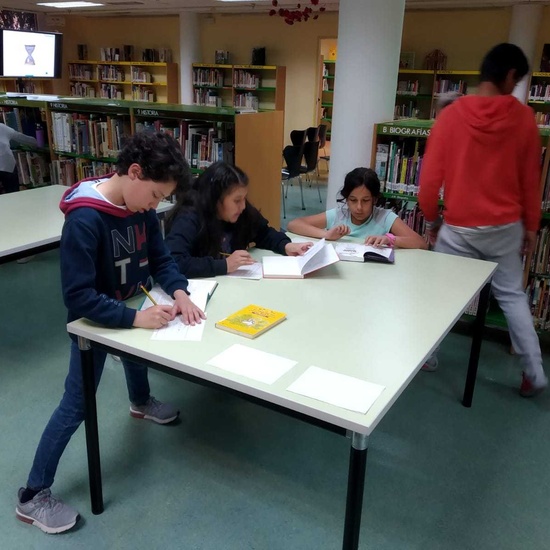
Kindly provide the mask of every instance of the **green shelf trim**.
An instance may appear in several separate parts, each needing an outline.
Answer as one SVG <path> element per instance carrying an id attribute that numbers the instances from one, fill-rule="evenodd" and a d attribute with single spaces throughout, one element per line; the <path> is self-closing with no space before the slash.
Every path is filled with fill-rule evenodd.
<path id="1" fill-rule="evenodd" d="M 323 90 L 322 93 L 333 93 L 334 91 L 333 89 L 329 89 L 327 90 Z"/>
<path id="2" fill-rule="evenodd" d="M 95 161 L 110 163 L 115 163 L 117 159 L 116 157 L 98 157 L 90 155 L 54 150 L 53 152 L 58 156 L 62 157 L 79 158 Z"/>
<path id="3" fill-rule="evenodd" d="M 326 64 L 335 64 L 336 62 L 336 60 L 323 60 L 323 63 Z"/>
<path id="4" fill-rule="evenodd" d="M 324 118 L 321 118 L 322 121 L 330 122 L 333 120 L 330 118 L 322 117 Z"/>
<path id="5" fill-rule="evenodd" d="M 550 279 L 550 274 L 542 274 L 530 271 L 529 272 L 529 276 L 533 278 L 546 279 Z"/>
<path id="6" fill-rule="evenodd" d="M 321 103 L 321 106 L 324 107 L 333 107 L 333 103 Z"/>
<path id="7" fill-rule="evenodd" d="M 204 171 L 204 169 L 191 168 L 191 173 L 195 175 L 201 175 Z"/>
<path id="8" fill-rule="evenodd" d="M 322 77 L 324 78 L 329 79 L 333 79 L 336 77 L 333 75 L 326 75 L 324 76 Z"/>
<path id="9" fill-rule="evenodd" d="M 545 219 L 550 219 L 550 212 L 543 212 L 542 214 L 542 218 Z"/>
<path id="10" fill-rule="evenodd" d="M 388 199 L 405 200 L 414 202 L 418 202 L 418 195 L 411 195 L 404 193 L 389 192 L 383 191 L 385 192 L 381 192 L 381 196 Z M 444 200 L 438 200 L 438 204 L 441 206 L 444 204 Z"/>

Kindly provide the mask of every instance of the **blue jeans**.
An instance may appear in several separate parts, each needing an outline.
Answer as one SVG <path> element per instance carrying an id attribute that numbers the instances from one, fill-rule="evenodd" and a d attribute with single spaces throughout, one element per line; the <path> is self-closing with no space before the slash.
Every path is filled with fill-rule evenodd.
<path id="1" fill-rule="evenodd" d="M 76 342 L 72 342 L 69 371 L 65 381 L 65 390 L 59 405 L 53 413 L 43 433 L 38 446 L 31 471 L 28 478 L 27 485 L 30 489 L 39 490 L 52 486 L 59 461 L 70 439 L 84 419 L 84 401 L 83 396 L 80 351 Z M 122 360 L 124 368 L 130 401 L 137 405 L 143 405 L 149 397 L 150 391 L 148 380 L 147 367 L 127 360 Z M 107 353 L 93 349 L 96 390 L 102 374 Z"/>

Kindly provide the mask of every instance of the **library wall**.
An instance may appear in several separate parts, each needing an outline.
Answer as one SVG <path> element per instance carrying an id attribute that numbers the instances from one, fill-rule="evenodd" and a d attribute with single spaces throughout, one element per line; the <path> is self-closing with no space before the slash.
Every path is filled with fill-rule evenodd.
<path id="1" fill-rule="evenodd" d="M 136 52 L 136 61 L 141 60 L 141 49 L 146 48 L 171 48 L 173 61 L 179 64 L 179 17 L 176 15 L 161 17 L 99 17 L 65 16 L 65 26 L 57 30 L 63 33 L 63 76 L 54 93 L 67 95 L 69 88 L 67 62 L 77 60 L 77 44 L 88 44 L 88 56 L 90 60 L 100 60 L 100 47 L 120 47 L 125 44 L 133 45 Z M 43 28 L 50 31 L 55 29 Z"/>
<path id="2" fill-rule="evenodd" d="M 316 124 L 316 105 L 318 89 L 318 70 L 319 38 L 337 36 L 338 26 L 338 14 L 329 13 L 323 15 L 316 21 L 310 21 L 289 26 L 278 16 L 270 17 L 266 14 L 258 15 L 219 15 L 213 18 L 205 16 L 201 17 L 201 50 L 204 58 L 196 61 L 214 63 L 214 52 L 218 49 L 230 51 L 230 64 L 249 64 L 251 60 L 251 52 L 254 47 L 266 47 L 266 64 L 286 66 L 286 97 L 284 135 L 285 144 L 289 142 L 289 132 L 294 129 L 302 129 Z"/>
<path id="3" fill-rule="evenodd" d="M 425 55 L 435 49 L 441 49 L 447 56 L 447 70 L 478 70 L 483 56 L 492 46 L 508 40 L 511 17 L 511 8 L 496 8 L 492 9 L 458 10 L 441 10 L 435 11 L 417 10 L 405 12 L 401 51 L 408 52 L 415 52 L 415 68 L 422 69 Z"/>
<path id="4" fill-rule="evenodd" d="M 539 28 L 539 33 L 536 44 L 533 62 L 533 71 L 540 71 L 540 62 L 542 54 L 543 47 L 545 43 L 550 43 L 550 6 L 543 6 L 543 13 Z"/>

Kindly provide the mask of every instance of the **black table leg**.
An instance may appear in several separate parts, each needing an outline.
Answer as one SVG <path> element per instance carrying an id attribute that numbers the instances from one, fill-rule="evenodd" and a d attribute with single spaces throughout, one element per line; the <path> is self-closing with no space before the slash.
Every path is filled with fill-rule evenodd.
<path id="1" fill-rule="evenodd" d="M 90 492 L 92 513 L 101 514 L 104 509 L 103 502 L 100 457 L 97 416 L 95 384 L 95 377 L 93 359 L 93 352 L 89 340 L 78 336 L 78 343 L 81 355 L 81 363 L 83 384 L 85 424 Z"/>
<path id="2" fill-rule="evenodd" d="M 466 381 L 462 403 L 466 407 L 471 407 L 477 372 L 480 352 L 486 315 L 489 299 L 491 284 L 489 281 L 483 288 L 480 293 L 477 314 L 473 326 L 472 342 Z"/>
<path id="3" fill-rule="evenodd" d="M 368 436 L 353 432 L 352 437 L 348 477 L 348 484 L 344 533 L 343 542 L 343 550 L 357 550 L 359 542 L 365 476 L 368 445 Z"/>

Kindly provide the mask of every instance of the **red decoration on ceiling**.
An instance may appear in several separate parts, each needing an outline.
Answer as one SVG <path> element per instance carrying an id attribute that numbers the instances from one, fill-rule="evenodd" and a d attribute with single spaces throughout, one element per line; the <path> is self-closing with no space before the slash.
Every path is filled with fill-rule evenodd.
<path id="1" fill-rule="evenodd" d="M 326 7 L 319 7 L 316 12 L 312 7 L 308 6 L 302 8 L 302 4 L 298 3 L 295 9 L 291 10 L 280 7 L 278 10 L 272 9 L 269 12 L 269 16 L 277 15 L 283 18 L 288 25 L 292 25 L 297 22 L 307 21 L 311 18 L 315 20 L 319 18 L 319 14 L 326 11 Z M 319 0 L 309 0 L 309 3 L 313 6 L 319 6 Z M 278 7 L 278 0 L 272 0 L 272 4 L 273 8 Z"/>

